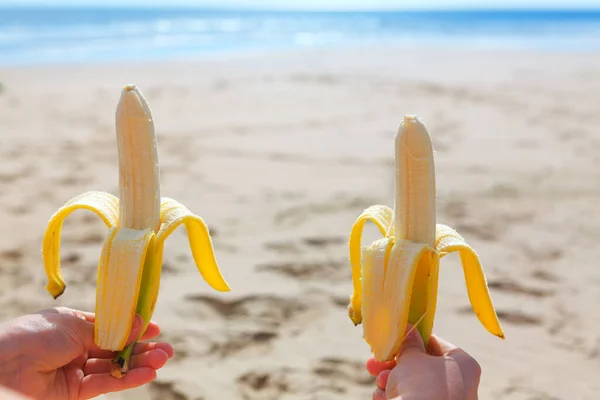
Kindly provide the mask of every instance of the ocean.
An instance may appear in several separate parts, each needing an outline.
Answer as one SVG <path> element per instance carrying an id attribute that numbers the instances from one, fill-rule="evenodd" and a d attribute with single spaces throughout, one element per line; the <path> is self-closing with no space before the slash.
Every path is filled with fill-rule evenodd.
<path id="1" fill-rule="evenodd" d="M 489 48 L 583 51 L 600 51 L 600 11 L 481 11 L 411 12 L 301 12 L 179 9 L 86 8 L 0 8 L 0 65 L 9 65 L 176 58 L 205 55 L 218 52 L 263 51 L 324 46 L 344 46 L 357 43 L 372 44 L 387 42 L 424 46 L 452 46 L 485 49 Z"/>

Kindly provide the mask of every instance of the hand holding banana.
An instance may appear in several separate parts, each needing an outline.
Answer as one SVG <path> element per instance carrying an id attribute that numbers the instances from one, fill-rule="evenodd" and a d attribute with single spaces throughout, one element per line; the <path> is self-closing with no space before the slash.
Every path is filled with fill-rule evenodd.
<path id="1" fill-rule="evenodd" d="M 439 262 L 442 257 L 451 252 L 459 252 L 463 267 L 468 294 L 473 310 L 481 323 L 492 334 L 504 338 L 488 289 L 487 284 L 478 255 L 455 230 L 445 225 L 436 224 L 436 197 L 434 159 L 430 136 L 424 125 L 415 116 L 405 116 L 395 139 L 395 200 L 394 211 L 385 205 L 375 205 L 368 208 L 358 217 L 352 228 L 349 242 L 350 260 L 352 269 L 353 291 L 348 309 L 351 320 L 357 325 L 362 323 L 364 339 L 370 346 L 376 361 L 387 361 L 393 359 L 398 352 L 404 338 L 407 323 L 412 324 L 420 333 L 426 348 L 432 331 L 437 300 Z M 373 221 L 384 237 L 365 248 L 361 248 L 362 230 L 367 220 Z"/>
<path id="2" fill-rule="evenodd" d="M 177 226 L 185 224 L 193 257 L 202 276 L 217 291 L 229 291 L 229 286 L 221 274 L 215 258 L 209 231 L 203 220 L 176 201 L 165 197 L 161 199 L 157 142 L 151 111 L 141 92 L 133 85 L 126 85 L 123 90 L 116 111 L 116 126 L 119 166 L 119 178 L 120 198 L 105 192 L 88 192 L 71 199 L 50 218 L 43 240 L 43 260 L 48 279 L 47 289 L 54 298 L 60 297 L 66 287 L 61 275 L 60 264 L 60 233 L 63 221 L 72 212 L 79 209 L 91 210 L 102 219 L 109 229 L 103 245 L 98 268 L 96 295 L 95 343 L 100 349 L 118 351 L 113 363 L 112 375 L 119 378 L 128 371 L 128 365 L 135 343 L 125 346 L 136 313 L 142 317 L 144 324 L 140 337 L 145 331 L 153 314 L 158 296 L 164 242 Z"/>

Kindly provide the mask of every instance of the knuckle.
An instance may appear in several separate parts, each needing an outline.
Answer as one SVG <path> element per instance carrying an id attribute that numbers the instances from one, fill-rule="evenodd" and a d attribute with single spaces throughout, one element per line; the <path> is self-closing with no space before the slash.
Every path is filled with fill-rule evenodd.
<path id="1" fill-rule="evenodd" d="M 478 378 L 481 376 L 482 371 L 481 366 L 473 357 L 469 356 L 469 362 L 474 375 Z"/>
<path id="2" fill-rule="evenodd" d="M 386 398 L 385 392 L 378 388 L 376 388 L 373 392 L 372 396 L 372 400 L 385 400 Z"/>

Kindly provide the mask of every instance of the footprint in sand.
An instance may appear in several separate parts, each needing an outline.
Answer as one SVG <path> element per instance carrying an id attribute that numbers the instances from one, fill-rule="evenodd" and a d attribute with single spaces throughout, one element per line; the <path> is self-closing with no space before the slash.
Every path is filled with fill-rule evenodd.
<path id="1" fill-rule="evenodd" d="M 349 304 L 350 298 L 350 296 L 332 296 L 331 299 L 332 303 L 336 306 L 342 308 L 347 308 Z"/>
<path id="2" fill-rule="evenodd" d="M 164 382 L 154 381 L 149 383 L 150 390 L 151 396 L 150 400 L 190 400 L 190 398 L 183 394 L 175 388 L 173 382 Z M 194 397 L 194 400 L 203 400 L 203 397 Z"/>
<path id="3" fill-rule="evenodd" d="M 482 220 L 478 218 L 471 217 L 468 212 L 469 206 L 465 200 L 459 199 L 452 199 L 443 202 L 441 205 L 441 213 L 444 217 L 444 221 L 458 231 L 462 235 L 467 237 L 471 236 L 484 241 L 495 241 L 499 239 L 505 230 L 505 224 L 501 223 L 502 219 L 494 217 L 486 220 Z"/>
<path id="4" fill-rule="evenodd" d="M 471 235 L 483 241 L 496 241 L 501 238 L 512 225 L 516 223 L 523 223 L 531 221 L 535 216 L 533 212 L 517 212 L 513 210 L 499 209 L 494 210 L 490 208 L 491 213 L 484 218 L 479 217 L 477 218 L 469 216 L 462 218 L 452 223 L 452 227 L 456 229 L 460 234 L 467 237 Z M 492 197 L 497 198 L 502 197 L 506 195 L 496 194 Z M 499 189 L 497 185 L 494 190 L 504 190 L 506 189 Z M 507 191 L 513 189 L 506 188 Z"/>
<path id="5" fill-rule="evenodd" d="M 3 265 L 7 263 L 16 264 L 20 264 L 24 257 L 24 251 L 20 249 L 8 249 L 1 252 L 0 253 L 0 259 Z"/>
<path id="6" fill-rule="evenodd" d="M 25 260 L 25 251 L 20 248 L 16 248 L 14 249 L 7 249 L 0 252 L 0 271 L 5 287 L 19 287 L 28 285 L 32 282 L 34 271 L 29 268 L 23 268 L 23 264 Z"/>
<path id="7" fill-rule="evenodd" d="M 89 176 L 77 176 L 73 174 L 68 174 L 57 179 L 57 183 L 58 185 L 68 187 L 72 187 L 82 185 L 87 182 L 89 182 L 90 178 Z"/>
<path id="8" fill-rule="evenodd" d="M 461 235 L 467 237 L 471 236 L 483 241 L 495 241 L 499 239 L 502 233 L 502 230 L 498 223 L 495 222 L 489 223 L 482 221 L 474 222 L 476 221 L 470 222 L 465 221 L 463 222 L 458 222 L 454 224 L 453 228 L 457 230 Z"/>
<path id="9" fill-rule="evenodd" d="M 467 217 L 468 215 L 467 209 L 468 209 L 466 202 L 462 200 L 456 199 L 451 199 L 442 202 L 441 207 L 441 214 L 446 216 L 452 221 L 453 221 Z"/>
<path id="10" fill-rule="evenodd" d="M 380 203 L 377 199 L 370 199 L 361 197 L 349 198 L 351 199 L 341 198 L 333 198 L 329 201 L 324 201 L 320 203 L 312 203 L 299 206 L 290 207 L 277 212 L 274 217 L 274 221 L 275 225 L 292 227 L 301 225 L 311 217 L 318 215 L 331 214 L 346 210 L 355 210 L 359 213 L 364 209 L 374 204 Z"/>
<path id="11" fill-rule="evenodd" d="M 282 368 L 281 370 L 264 372 L 255 371 L 249 372 L 238 377 L 237 384 L 240 392 L 244 400 L 279 400 L 285 394 L 293 393 L 291 386 L 292 379 L 289 376 L 292 370 L 287 368 Z"/>
<path id="12" fill-rule="evenodd" d="M 571 326 L 578 321 L 578 316 L 574 313 L 566 310 L 563 305 L 559 303 L 558 307 L 555 307 L 551 316 L 551 320 L 547 330 L 551 336 L 557 336 L 564 332 L 566 328 Z"/>
<path id="13" fill-rule="evenodd" d="M 238 328 L 231 328 L 219 330 L 217 334 L 213 331 L 202 333 L 195 331 L 180 331 L 176 333 L 164 333 L 165 339 L 172 344 L 175 350 L 173 361 L 182 360 L 190 357 L 195 359 L 201 357 L 216 357 L 221 360 L 228 357 L 241 357 L 264 356 L 270 349 L 273 341 L 278 337 L 278 333 L 274 330 L 260 327 L 249 327 L 245 326 L 242 330 L 234 331 Z"/>
<path id="14" fill-rule="evenodd" d="M 302 249 L 298 244 L 293 241 L 284 241 L 280 242 L 267 242 L 262 245 L 266 250 L 281 254 L 298 254 L 302 253 Z"/>
<path id="15" fill-rule="evenodd" d="M 576 140 L 581 139 L 588 139 L 588 132 L 580 128 L 574 127 L 572 128 L 564 129 L 558 132 L 558 136 L 559 140 L 563 142 L 567 142 Z"/>
<path id="16" fill-rule="evenodd" d="M 63 230 L 61 240 L 66 244 L 71 244 L 97 247 L 102 245 L 107 231 L 106 225 L 102 221 L 96 214 L 88 211 L 79 210 L 68 216 L 63 225 L 66 229 Z M 71 227 L 77 227 L 77 229 L 71 229 Z"/>
<path id="17" fill-rule="evenodd" d="M 505 322 L 512 325 L 531 326 L 537 326 L 542 325 L 543 321 L 540 317 L 533 315 L 527 314 L 521 311 L 517 310 L 495 310 L 501 323 Z M 471 314 L 474 312 L 470 306 L 466 306 L 458 309 L 457 312 L 460 314 Z"/>
<path id="18" fill-rule="evenodd" d="M 188 264 L 193 263 L 192 257 L 188 254 L 187 249 L 186 252 L 177 254 L 174 257 L 174 262 L 167 261 L 163 261 L 162 269 L 162 273 L 166 275 L 172 274 L 173 275 L 180 273 L 183 270 L 187 269 Z"/>
<path id="19" fill-rule="evenodd" d="M 554 293 L 554 291 L 547 289 L 526 286 L 514 281 L 507 279 L 501 280 L 493 280 L 488 282 L 488 287 L 499 291 L 508 293 L 513 294 L 529 296 L 538 298 L 542 298 L 552 296 Z"/>
<path id="20" fill-rule="evenodd" d="M 299 316 L 309 310 L 311 306 L 298 298 L 289 298 L 273 295 L 250 295 L 235 299 L 223 299 L 206 295 L 189 295 L 185 297 L 186 302 L 193 304 L 196 313 L 203 318 L 215 317 L 219 319 L 225 319 L 236 318 L 240 320 L 246 319 L 255 322 L 259 326 L 267 328 L 276 328 L 288 321 Z"/>
<path id="21" fill-rule="evenodd" d="M 60 264 L 63 266 L 67 266 L 74 265 L 80 262 L 81 260 L 81 255 L 74 252 L 67 252 L 62 255 L 61 254 Z"/>
<path id="22" fill-rule="evenodd" d="M 351 271 L 347 265 L 347 261 L 345 260 L 328 260 L 316 261 L 294 262 L 282 262 L 263 264 L 256 266 L 257 271 L 263 271 L 274 272 L 290 278 L 299 279 L 322 280 L 332 280 L 337 281 L 341 279 L 349 279 L 351 276 Z"/>
<path id="23" fill-rule="evenodd" d="M 301 299 L 306 297 L 289 298 L 273 295 L 250 295 L 235 299 L 223 299 L 206 295 L 185 296 L 187 310 L 181 310 L 188 316 L 195 314 L 207 322 L 211 321 L 214 327 L 212 334 L 197 340 L 189 335 L 169 339 L 175 341 L 176 347 L 180 341 L 182 348 L 193 349 L 194 355 L 227 357 L 245 355 L 264 355 L 271 347 L 274 341 L 289 327 L 310 326 L 309 322 L 315 317 L 311 311 L 317 309 Z M 236 320 L 236 327 L 229 326 L 226 321 Z M 194 345 L 196 341 L 203 344 L 202 349 Z M 218 332 L 216 335 L 214 329 Z"/>
<path id="24" fill-rule="evenodd" d="M 200 332 L 197 330 L 180 330 L 176 331 L 172 330 L 168 332 L 161 333 L 165 341 L 169 342 L 173 347 L 175 351 L 172 360 L 174 361 L 183 360 L 190 357 L 193 358 L 204 357 L 209 355 L 216 344 L 217 336 L 211 332 Z"/>
<path id="25" fill-rule="evenodd" d="M 563 257 L 563 251 L 558 248 L 560 246 L 552 246 L 537 248 L 535 248 L 531 245 L 524 244 L 521 249 L 522 252 L 526 257 L 529 261 L 540 262 L 538 263 L 547 262 L 551 262 L 559 260 Z"/>
<path id="26" fill-rule="evenodd" d="M 19 179 L 26 178 L 32 175 L 35 169 L 32 166 L 24 165 L 21 163 L 15 163 L 17 164 L 10 163 L 6 164 L 2 163 L 4 164 L 0 164 L 0 183 L 9 184 L 15 184 Z"/>
<path id="27" fill-rule="evenodd" d="M 485 196 L 495 199 L 513 199 L 521 196 L 521 189 L 512 183 L 500 182 L 495 184 L 485 191 Z"/>
<path id="28" fill-rule="evenodd" d="M 306 237 L 302 239 L 303 243 L 308 246 L 318 248 L 324 248 L 332 246 L 340 245 L 341 244 L 345 244 L 347 239 L 340 237 L 338 237 L 314 236 L 316 237 Z"/>
<path id="29" fill-rule="evenodd" d="M 341 237 L 314 236 L 316 237 L 308 237 L 302 238 L 300 243 L 291 240 L 285 241 L 273 241 L 264 243 L 263 246 L 266 250 L 281 254 L 300 254 L 305 250 L 304 247 L 321 250 L 347 243 L 346 239 Z"/>
<path id="30" fill-rule="evenodd" d="M 80 229 L 77 233 L 70 234 L 65 234 L 62 239 L 64 243 L 69 243 L 87 245 L 97 245 L 101 246 L 105 238 L 105 234 L 94 230 L 86 229 L 82 232 Z"/>
<path id="31" fill-rule="evenodd" d="M 337 383 L 342 382 L 344 383 L 343 387 L 347 387 L 347 385 L 357 385 L 371 386 L 375 384 L 375 378 L 365 373 L 364 363 L 337 358 L 322 358 L 313 369 L 312 372 L 316 375 L 328 381 L 333 381 Z"/>
<path id="32" fill-rule="evenodd" d="M 272 341 L 278 337 L 278 333 L 274 330 L 262 329 L 252 332 L 245 331 L 243 332 L 234 332 L 226 331 L 211 347 L 210 354 L 218 356 L 220 358 L 235 356 L 262 356 L 271 348 Z"/>
<path id="33" fill-rule="evenodd" d="M 375 383 L 375 378 L 368 375 L 365 370 L 362 362 L 346 360 L 339 358 L 322 358 L 308 371 L 297 370 L 288 368 L 281 368 L 272 370 L 252 371 L 240 376 L 237 381 L 240 392 L 245 400 L 274 400 L 279 399 L 284 395 L 296 394 L 300 395 L 313 396 L 307 398 L 315 398 L 316 393 L 321 393 L 325 399 L 327 394 L 345 394 L 351 386 L 373 387 Z"/>
<path id="34" fill-rule="evenodd" d="M 542 281 L 555 283 L 559 281 L 559 277 L 554 274 L 550 272 L 539 269 L 534 271 L 533 270 L 532 277 L 535 277 L 534 278 Z"/>

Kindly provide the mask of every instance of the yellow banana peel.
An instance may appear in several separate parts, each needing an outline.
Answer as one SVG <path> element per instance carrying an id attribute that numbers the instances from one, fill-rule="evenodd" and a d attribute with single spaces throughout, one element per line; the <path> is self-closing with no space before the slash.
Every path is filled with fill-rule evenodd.
<path id="1" fill-rule="evenodd" d="M 136 313 L 141 315 L 144 322 L 143 333 L 150 322 L 158 297 L 164 242 L 177 226 L 184 224 L 187 231 L 194 260 L 203 278 L 217 291 L 230 291 L 229 286 L 221 274 L 216 261 L 209 231 L 203 220 L 176 201 L 165 197 L 161 199 L 157 142 L 151 111 L 141 92 L 133 85 L 126 85 L 122 91 L 116 112 L 116 126 L 119 166 L 119 199 L 110 193 L 93 191 L 82 194 L 70 200 L 50 218 L 43 240 L 43 261 L 48 280 L 46 288 L 54 298 L 60 297 L 66 287 L 60 268 L 60 232 L 64 219 L 75 210 L 84 209 L 92 211 L 102 219 L 108 228 L 98 266 L 96 296 L 95 343 L 99 348 L 118 352 L 113 361 L 112 375 L 119 378 L 128 371 L 128 364 L 134 345 L 125 346 Z"/>
<path id="2" fill-rule="evenodd" d="M 375 205 L 365 209 L 353 224 L 349 241 L 349 254 L 352 270 L 353 290 L 348 308 L 349 316 L 355 325 L 362 324 L 364 337 L 376 359 L 380 361 L 388 361 L 395 357 L 405 337 L 405 331 L 408 323 L 412 324 L 419 332 L 427 346 L 432 331 L 437 301 L 439 264 L 441 258 L 452 252 L 458 252 L 462 263 L 469 299 L 474 312 L 481 323 L 490 333 L 504 339 L 504 335 L 492 302 L 479 256 L 456 231 L 446 225 L 436 224 L 436 196 L 434 158 L 430 134 L 416 116 L 405 116 L 398 130 L 395 140 L 395 199 L 394 210 L 384 205 Z M 373 222 L 379 229 L 383 237 L 366 247 L 361 247 L 362 231 L 367 220 Z"/>

